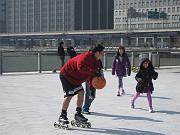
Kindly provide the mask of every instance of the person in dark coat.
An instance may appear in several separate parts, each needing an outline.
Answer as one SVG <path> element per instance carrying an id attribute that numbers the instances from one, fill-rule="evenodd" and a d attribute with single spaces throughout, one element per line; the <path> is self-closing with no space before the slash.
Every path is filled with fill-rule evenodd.
<path id="1" fill-rule="evenodd" d="M 74 48 L 74 47 L 71 46 L 67 48 L 67 53 L 70 57 L 71 58 L 75 57 L 77 54 Z"/>
<path id="2" fill-rule="evenodd" d="M 112 68 L 112 75 L 115 75 L 115 73 L 118 78 L 118 89 L 117 96 L 123 95 L 125 92 L 123 86 L 123 77 L 130 76 L 131 74 L 131 65 L 128 57 L 125 51 L 125 48 L 122 46 L 120 46 L 117 51 L 117 53 L 113 61 Z"/>
<path id="3" fill-rule="evenodd" d="M 144 59 L 140 65 L 140 69 L 139 70 L 135 77 L 135 78 L 137 82 L 136 89 L 136 93 L 135 93 L 131 102 L 131 107 L 134 108 L 134 104 L 135 100 L 139 97 L 140 93 L 146 93 L 147 95 L 147 97 L 149 105 L 149 112 L 152 113 L 153 111 L 152 103 L 152 99 L 151 95 L 154 89 L 152 79 L 156 80 L 158 76 L 158 73 L 155 71 L 151 61 L 147 58 L 145 59 Z"/>
<path id="4" fill-rule="evenodd" d="M 64 47 L 63 46 L 64 42 L 60 42 L 58 48 L 58 55 L 60 56 L 61 64 L 61 68 L 64 64 L 65 60 L 65 54 Z"/>

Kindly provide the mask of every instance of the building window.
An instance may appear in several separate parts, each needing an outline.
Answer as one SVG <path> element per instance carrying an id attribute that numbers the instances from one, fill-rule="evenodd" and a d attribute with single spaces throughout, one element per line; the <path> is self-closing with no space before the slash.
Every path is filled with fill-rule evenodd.
<path id="1" fill-rule="evenodd" d="M 178 20 L 179 19 L 177 14 L 176 16 L 175 14 L 175 16 L 174 20 Z"/>
<path id="2" fill-rule="evenodd" d="M 169 16 L 168 14 L 167 19 L 170 20 L 171 18 L 170 14 Z"/>
<path id="3" fill-rule="evenodd" d="M 126 13 L 125 15 L 125 10 L 123 10 L 123 14 L 125 17 Z"/>
<path id="4" fill-rule="evenodd" d="M 155 23 L 154 26 L 156 28 L 161 28 L 161 23 Z"/>
<path id="5" fill-rule="evenodd" d="M 118 16 L 118 11 L 115 11 L 115 16 Z"/>
<path id="6" fill-rule="evenodd" d="M 123 3 L 123 8 L 126 8 L 125 3 Z"/>
<path id="7" fill-rule="evenodd" d="M 168 13 L 172 12 L 171 11 L 170 7 L 169 9 L 168 7 Z"/>
<path id="8" fill-rule="evenodd" d="M 146 28 L 152 28 L 153 24 L 151 23 L 147 23 L 146 26 Z"/>
<path id="9" fill-rule="evenodd" d="M 171 0 L 168 0 L 168 4 L 170 7 L 171 3 Z"/>
<path id="10" fill-rule="evenodd" d="M 173 5 L 177 5 L 177 0 L 173 0 Z"/>
<path id="11" fill-rule="evenodd" d="M 180 7 L 177 7 L 177 12 L 180 12 Z"/>
<path id="12" fill-rule="evenodd" d="M 130 6 L 129 1 L 127 4 L 127 8 L 131 7 Z"/>
<path id="13" fill-rule="evenodd" d="M 122 7 L 120 3 L 119 5 L 119 9 L 123 8 Z"/>
<path id="14" fill-rule="evenodd" d="M 134 6 L 136 9 L 137 7 L 137 3 L 135 1 Z"/>
<path id="15" fill-rule="evenodd" d="M 144 8 L 145 6 L 145 2 L 143 0 L 142 5 Z"/>
<path id="16" fill-rule="evenodd" d="M 164 23 L 164 27 L 169 28 L 170 24 L 171 23 Z"/>
<path id="17" fill-rule="evenodd" d="M 116 4 L 115 7 L 115 9 L 118 9 L 118 4 Z"/>
<path id="18" fill-rule="evenodd" d="M 167 2 L 168 1 L 164 0 L 163 1 L 163 6 L 167 5 L 166 1 Z"/>
<path id="19" fill-rule="evenodd" d="M 156 0 L 155 2 L 155 6 L 158 6 L 158 2 Z"/>
<path id="20" fill-rule="evenodd" d="M 143 27 L 144 29 L 144 24 L 138 24 L 138 28 L 142 29 Z"/>
<path id="21" fill-rule="evenodd" d="M 176 12 L 175 11 L 175 7 L 172 8 L 172 13 Z"/>
<path id="22" fill-rule="evenodd" d="M 172 25 L 172 27 L 179 27 L 179 23 L 175 22 L 173 22 Z"/>
<path id="23" fill-rule="evenodd" d="M 124 23 L 122 29 L 125 30 L 127 29 L 127 25 L 125 24 Z"/>
<path id="24" fill-rule="evenodd" d="M 150 4 L 151 7 L 154 6 L 153 3 L 153 1 L 151 1 Z"/>
<path id="25" fill-rule="evenodd" d="M 149 7 L 149 2 L 150 1 L 146 2 L 146 7 Z"/>
<path id="26" fill-rule="evenodd" d="M 163 11 L 166 12 L 166 8 L 163 8 Z"/>
<path id="27" fill-rule="evenodd" d="M 130 7 L 133 7 L 133 3 L 132 4 L 131 2 Z"/>

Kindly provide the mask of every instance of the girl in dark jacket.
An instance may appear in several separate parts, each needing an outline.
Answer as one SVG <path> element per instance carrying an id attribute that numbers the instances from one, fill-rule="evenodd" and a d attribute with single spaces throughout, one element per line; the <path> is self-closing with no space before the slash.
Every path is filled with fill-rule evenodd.
<path id="1" fill-rule="evenodd" d="M 131 67 L 129 59 L 125 51 L 125 48 L 122 46 L 120 46 L 117 51 L 117 55 L 115 57 L 113 61 L 112 68 L 112 75 L 115 75 L 115 73 L 118 78 L 118 89 L 117 96 L 123 95 L 125 92 L 123 88 L 123 77 L 130 76 L 131 74 Z"/>
<path id="2" fill-rule="evenodd" d="M 140 93 L 146 93 L 147 95 L 147 97 L 149 105 L 149 112 L 152 113 L 153 111 L 152 103 L 152 99 L 151 95 L 154 89 L 152 81 L 152 79 L 156 80 L 158 76 L 158 73 L 156 72 L 155 71 L 151 61 L 147 58 L 143 60 L 140 66 L 140 69 L 136 75 L 135 78 L 137 82 L 136 89 L 136 93 L 135 93 L 131 102 L 131 108 L 134 108 L 134 103 L 136 99 L 140 96 Z"/>

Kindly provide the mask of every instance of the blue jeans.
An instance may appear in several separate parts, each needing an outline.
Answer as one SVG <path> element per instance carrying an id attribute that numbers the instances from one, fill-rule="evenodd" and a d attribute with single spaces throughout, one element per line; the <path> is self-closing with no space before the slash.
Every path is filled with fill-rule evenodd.
<path id="1" fill-rule="evenodd" d="M 123 88 L 123 77 L 122 76 L 118 76 L 118 89 Z"/>
<path id="2" fill-rule="evenodd" d="M 85 91 L 85 96 L 84 100 L 83 111 L 89 111 L 89 109 L 91 105 L 91 104 L 95 98 L 96 93 L 96 89 L 90 89 L 89 85 L 86 81 L 85 86 L 86 86 Z"/>

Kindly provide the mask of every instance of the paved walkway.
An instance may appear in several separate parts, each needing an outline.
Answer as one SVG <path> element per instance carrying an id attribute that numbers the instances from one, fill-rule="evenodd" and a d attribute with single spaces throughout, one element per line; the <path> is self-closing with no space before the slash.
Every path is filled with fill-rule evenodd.
<path id="1" fill-rule="evenodd" d="M 149 113 L 147 109 L 148 108 L 146 95 L 142 95 L 137 101 L 135 105 L 137 109 L 130 109 L 130 103 L 131 97 L 134 92 L 136 82 L 134 79 L 135 73 L 130 77 L 124 79 L 124 86 L 127 94 L 122 97 L 117 97 L 116 94 L 117 84 L 116 77 L 112 76 L 110 71 L 106 71 L 105 75 L 107 79 L 107 85 L 105 89 L 97 92 L 97 97 L 91 108 L 92 114 L 87 116 L 92 124 L 92 129 L 87 129 L 72 127 L 68 131 L 55 128 L 53 126 L 54 121 L 57 120 L 60 110 L 62 104 L 63 96 L 61 85 L 58 74 L 42 74 L 6 75 L 0 76 L 0 135 L 140 135 L 138 134 L 147 135 L 180 135 L 180 68 L 176 68 L 174 69 L 165 69 L 157 70 L 159 73 L 159 77 L 157 81 L 154 81 L 155 91 L 153 94 L 153 103 L 156 113 Z M 72 119 L 75 111 L 75 102 L 76 98 L 75 97 L 70 105 L 68 112 L 69 119 Z"/>

